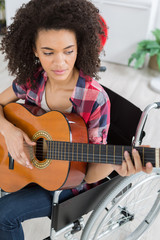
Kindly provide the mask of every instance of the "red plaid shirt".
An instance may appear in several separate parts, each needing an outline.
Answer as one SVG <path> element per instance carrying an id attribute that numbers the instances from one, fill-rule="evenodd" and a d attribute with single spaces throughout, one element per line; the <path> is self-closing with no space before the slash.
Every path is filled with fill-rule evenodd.
<path id="1" fill-rule="evenodd" d="M 89 143 L 102 144 L 106 144 L 107 139 L 107 135 L 110 123 L 110 102 L 109 98 L 107 94 L 98 82 L 87 76 L 86 76 L 80 71 L 79 77 L 76 86 L 70 99 L 72 103 L 73 107 L 72 108 L 72 112 L 75 112 L 81 116 L 84 120 L 87 126 L 89 138 Z M 36 88 L 32 88 L 29 79 L 25 85 L 19 85 L 16 80 L 14 80 L 12 86 L 15 93 L 18 98 L 24 99 L 26 104 L 35 104 L 41 107 L 41 103 L 43 94 L 45 89 L 45 85 L 47 80 L 47 74 L 41 67 L 35 75 L 36 84 Z M 80 191 L 91 187 L 91 185 L 84 184 L 78 188 L 74 189 L 73 190 L 75 194 Z"/>

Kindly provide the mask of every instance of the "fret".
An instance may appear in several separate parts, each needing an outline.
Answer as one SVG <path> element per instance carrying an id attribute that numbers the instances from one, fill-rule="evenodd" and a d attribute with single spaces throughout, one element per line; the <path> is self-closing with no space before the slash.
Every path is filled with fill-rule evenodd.
<path id="1" fill-rule="evenodd" d="M 62 150 L 62 154 L 63 158 L 61 159 L 66 160 L 65 153 L 65 142 L 63 142 L 61 152 Z"/>
<path id="2" fill-rule="evenodd" d="M 74 159 L 74 143 L 72 143 L 72 162 Z"/>
<path id="3" fill-rule="evenodd" d="M 87 144 L 87 163 L 88 161 L 89 149 L 89 144 Z"/>
<path id="4" fill-rule="evenodd" d="M 106 163 L 108 163 L 108 145 L 106 145 Z"/>
<path id="5" fill-rule="evenodd" d="M 57 153 L 56 151 L 57 155 L 57 158 L 55 159 L 59 160 L 59 142 L 57 140 Z"/>
<path id="6" fill-rule="evenodd" d="M 49 151 L 50 151 L 49 153 L 50 153 L 51 159 L 52 157 L 54 158 L 54 154 L 53 153 L 55 152 L 51 150 L 53 149 L 53 142 L 50 141 L 49 143 Z M 53 156 L 52 155 L 53 155 Z"/>
<path id="7" fill-rule="evenodd" d="M 115 164 L 122 164 L 123 158 L 124 158 L 123 155 L 124 151 L 124 147 L 122 146 L 117 145 L 119 146 L 114 146 L 115 151 L 114 149 L 115 159 Z"/>
<path id="8" fill-rule="evenodd" d="M 70 145 L 71 144 L 67 143 L 68 147 L 68 162 L 70 159 L 70 154 L 69 156 L 70 152 L 70 148 L 69 150 Z"/>
<path id="9" fill-rule="evenodd" d="M 58 155 L 58 142 L 55 142 L 55 159 L 57 159 Z"/>
<path id="10" fill-rule="evenodd" d="M 60 147 L 61 159 L 62 161 L 63 159 L 63 142 L 61 142 Z"/>
<path id="11" fill-rule="evenodd" d="M 54 142 L 53 146 L 54 144 L 54 156 L 55 154 L 54 159 L 56 159 L 56 151 L 57 153 L 56 148 L 56 142 Z M 50 157 L 51 155 L 52 148 L 51 145 L 52 145 L 50 141 L 50 148 L 51 146 L 50 151 Z"/>
<path id="12" fill-rule="evenodd" d="M 81 157 L 81 161 L 83 162 L 83 144 L 81 144 L 82 148 L 82 150 L 81 155 L 82 153 Z"/>
<path id="13" fill-rule="evenodd" d="M 114 147 L 114 154 L 113 152 L 114 156 L 114 165 L 115 163 L 115 144 Z"/>
<path id="14" fill-rule="evenodd" d="M 80 143 L 78 143 L 78 152 L 77 157 L 78 157 L 77 161 L 81 161 L 81 156 L 82 146 L 81 148 L 82 144 Z"/>
<path id="15" fill-rule="evenodd" d="M 143 166 L 145 166 L 144 155 L 144 148 L 143 146 L 142 154 L 142 158 Z"/>
<path id="16" fill-rule="evenodd" d="M 107 145 L 108 147 L 108 163 L 114 163 L 113 158 L 114 160 L 114 147 L 111 145 Z"/>
<path id="17" fill-rule="evenodd" d="M 94 151 L 95 145 L 93 143 L 93 162 L 95 162 L 94 155 Z"/>
<path id="18" fill-rule="evenodd" d="M 49 145 L 49 144 L 46 140 L 47 146 L 47 153 L 45 158 L 48 159 L 49 159 L 49 154 L 48 154 L 50 150 Z M 31 159 L 32 159 L 32 158 L 31 157 Z"/>
<path id="19" fill-rule="evenodd" d="M 88 144 L 88 162 L 93 162 L 93 144 Z"/>
<path id="20" fill-rule="evenodd" d="M 99 146 L 99 162 L 101 162 L 101 143 Z"/>
<path id="21" fill-rule="evenodd" d="M 46 158 L 49 159 L 50 153 L 49 155 L 50 151 L 50 142 L 47 142 L 46 140 L 47 146 L 47 154 Z M 31 159 L 32 159 L 32 158 L 31 157 Z"/>
<path id="22" fill-rule="evenodd" d="M 77 144 L 77 162 L 78 160 L 78 142 Z"/>
<path id="23" fill-rule="evenodd" d="M 101 144 L 94 144 L 93 151 L 94 157 L 93 155 L 93 160 L 94 162 L 99 163 L 100 162 L 99 155 L 99 151 L 101 150 L 99 150 L 101 146 Z"/>
<path id="24" fill-rule="evenodd" d="M 63 150 L 62 148 L 63 154 L 63 160 L 67 160 L 66 157 L 66 142 L 63 142 Z"/>

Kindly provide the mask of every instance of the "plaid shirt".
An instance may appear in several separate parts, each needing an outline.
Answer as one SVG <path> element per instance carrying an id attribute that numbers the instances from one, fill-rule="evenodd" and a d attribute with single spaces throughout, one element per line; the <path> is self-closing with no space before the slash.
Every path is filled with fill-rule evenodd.
<path id="1" fill-rule="evenodd" d="M 110 103 L 109 98 L 107 94 L 98 82 L 87 76 L 86 76 L 80 71 L 79 77 L 76 86 L 70 99 L 73 105 L 72 112 L 75 112 L 81 116 L 84 120 L 87 126 L 89 138 L 89 143 L 100 144 L 106 144 L 107 136 L 108 131 L 110 123 Z M 24 99 L 26 104 L 35 104 L 41 107 L 41 103 L 43 94 L 45 89 L 45 85 L 47 80 L 47 74 L 41 67 L 35 75 L 36 84 L 36 88 L 32 88 L 29 79 L 25 85 L 19 85 L 16 80 L 14 80 L 12 86 L 15 93 L 18 98 Z M 90 188 L 94 184 L 84 184 L 73 190 L 74 194 L 76 194 L 80 191 Z"/>

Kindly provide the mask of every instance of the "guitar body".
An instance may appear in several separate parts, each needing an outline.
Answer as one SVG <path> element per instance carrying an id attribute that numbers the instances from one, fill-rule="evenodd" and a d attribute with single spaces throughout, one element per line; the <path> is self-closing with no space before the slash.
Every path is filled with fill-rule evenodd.
<path id="1" fill-rule="evenodd" d="M 82 181 L 85 175 L 86 171 L 86 163 L 82 162 L 66 161 L 58 160 L 38 159 L 34 149 L 30 150 L 32 155 L 32 159 L 33 169 L 29 169 L 14 161 L 14 168 L 9 170 L 9 160 L 8 153 L 5 142 L 4 138 L 0 133 L 0 187 L 5 191 L 9 192 L 13 192 L 18 190 L 22 188 L 31 183 L 35 183 L 39 185 L 48 190 L 52 191 L 60 189 L 72 188 L 79 185 Z M 47 113 L 40 108 L 35 106 L 24 106 L 17 103 L 11 103 L 5 106 L 4 111 L 5 117 L 12 123 L 16 126 L 24 131 L 33 141 L 37 141 L 40 139 L 56 141 L 74 142 L 87 143 L 88 139 L 87 129 L 85 124 L 82 118 L 75 114 L 65 114 L 56 111 L 52 111 Z"/>

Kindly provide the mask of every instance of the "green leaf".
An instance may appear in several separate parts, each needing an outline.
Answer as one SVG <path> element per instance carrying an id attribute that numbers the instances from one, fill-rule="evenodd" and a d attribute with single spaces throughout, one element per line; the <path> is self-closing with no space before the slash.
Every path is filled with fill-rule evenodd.
<path id="1" fill-rule="evenodd" d="M 160 45 L 160 29 L 156 29 L 153 31 L 152 32 L 156 39 L 156 40 Z"/>
<path id="2" fill-rule="evenodd" d="M 151 49 L 149 54 L 150 56 L 151 57 L 158 54 L 159 53 L 159 49 Z"/>
<path id="3" fill-rule="evenodd" d="M 143 48 L 143 47 L 147 47 L 145 46 L 153 41 L 154 40 L 144 40 L 140 42 L 139 41 L 138 46 L 139 46 Z"/>
<path id="4" fill-rule="evenodd" d="M 133 60 L 138 60 L 140 57 L 142 53 L 142 51 L 136 51 L 136 52 L 132 54 L 128 61 L 128 67 L 130 65 Z"/>
<path id="5" fill-rule="evenodd" d="M 149 43 L 146 45 L 147 50 L 148 49 L 150 49 L 154 48 L 155 50 L 155 48 L 160 49 L 160 46 L 157 42 L 153 41 Z"/>
<path id="6" fill-rule="evenodd" d="M 138 58 L 134 65 L 135 68 L 141 68 L 144 64 L 146 53 L 145 51 L 144 53 L 142 53 L 140 57 L 139 56 L 139 60 Z"/>
<path id="7" fill-rule="evenodd" d="M 128 67 L 134 59 L 135 58 L 131 57 L 128 59 Z"/>
<path id="8" fill-rule="evenodd" d="M 159 70 L 160 70 L 160 51 L 157 55 L 157 62 Z"/>

